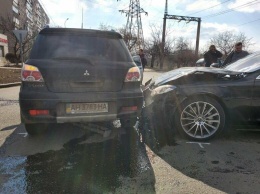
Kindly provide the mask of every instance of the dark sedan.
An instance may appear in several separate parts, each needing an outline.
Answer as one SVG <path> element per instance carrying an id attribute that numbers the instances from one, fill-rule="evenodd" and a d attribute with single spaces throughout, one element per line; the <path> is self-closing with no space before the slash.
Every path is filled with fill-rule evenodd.
<path id="1" fill-rule="evenodd" d="M 163 122 L 169 136 L 176 129 L 187 138 L 195 140 L 206 140 L 215 136 L 225 129 L 228 124 L 237 125 L 246 125 L 259 126 L 260 122 L 260 52 L 256 52 L 222 69 L 218 68 L 204 67 L 189 67 L 176 69 L 165 73 L 156 79 L 147 82 L 144 91 L 146 107 L 152 106 L 155 112 L 163 118 L 157 120 Z"/>

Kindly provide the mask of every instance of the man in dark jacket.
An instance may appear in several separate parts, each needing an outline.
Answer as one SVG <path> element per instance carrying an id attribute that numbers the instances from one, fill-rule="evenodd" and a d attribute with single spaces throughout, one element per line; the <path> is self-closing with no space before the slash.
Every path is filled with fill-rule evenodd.
<path id="1" fill-rule="evenodd" d="M 211 45 L 209 48 L 209 52 L 208 50 L 204 55 L 205 65 L 207 67 L 211 67 L 209 66 L 213 63 L 217 63 L 218 62 L 218 58 L 221 58 L 222 57 L 222 53 L 220 51 L 216 50 L 216 49 L 215 45 Z"/>
<path id="2" fill-rule="evenodd" d="M 143 68 L 144 69 L 147 64 L 147 61 L 145 57 L 143 49 L 140 49 L 139 51 L 139 55 L 141 59 Z"/>
<path id="3" fill-rule="evenodd" d="M 224 66 L 230 63 L 232 63 L 242 58 L 243 58 L 249 54 L 247 51 L 242 50 L 242 42 L 239 42 L 235 44 L 235 50 L 230 53 L 225 60 L 222 66 Z"/>

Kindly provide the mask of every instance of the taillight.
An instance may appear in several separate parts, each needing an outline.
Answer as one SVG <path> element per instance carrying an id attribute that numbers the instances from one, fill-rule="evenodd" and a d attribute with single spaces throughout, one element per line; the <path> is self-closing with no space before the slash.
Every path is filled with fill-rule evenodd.
<path id="1" fill-rule="evenodd" d="M 43 115 L 49 115 L 49 110 L 29 110 L 29 114 L 32 116 Z"/>
<path id="2" fill-rule="evenodd" d="M 141 76 L 140 71 L 138 67 L 132 67 L 132 69 L 131 67 L 127 73 L 126 77 L 125 78 L 125 82 L 132 82 L 141 81 Z"/>
<path id="3" fill-rule="evenodd" d="M 44 82 L 43 78 L 40 72 L 37 67 L 31 65 L 25 64 L 24 64 L 22 69 L 21 72 L 21 77 L 22 81 L 39 82 Z"/>
<path id="4" fill-rule="evenodd" d="M 132 106 L 128 107 L 123 107 L 121 108 L 121 112 L 126 112 L 133 111 L 137 111 L 138 109 L 138 107 L 136 106 Z"/>

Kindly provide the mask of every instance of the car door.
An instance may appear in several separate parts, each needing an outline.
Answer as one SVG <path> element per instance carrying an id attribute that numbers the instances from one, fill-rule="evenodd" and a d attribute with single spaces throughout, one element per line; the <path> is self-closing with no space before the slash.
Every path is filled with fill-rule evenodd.
<path id="1" fill-rule="evenodd" d="M 252 108 L 252 117 L 256 122 L 260 123 L 260 71 L 259 69 L 256 73 L 253 91 Z"/>

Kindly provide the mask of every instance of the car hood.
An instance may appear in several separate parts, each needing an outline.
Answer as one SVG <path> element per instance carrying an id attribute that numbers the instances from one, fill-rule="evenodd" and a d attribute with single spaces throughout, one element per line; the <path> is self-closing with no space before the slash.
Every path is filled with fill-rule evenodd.
<path id="1" fill-rule="evenodd" d="M 242 74 L 242 72 L 236 72 L 218 68 L 204 67 L 182 67 L 184 68 L 179 68 L 165 73 L 153 80 L 155 86 L 159 86 L 164 84 L 170 81 L 172 81 L 191 74 L 202 74 L 207 73 L 214 74 L 231 75 L 235 75 Z"/>

